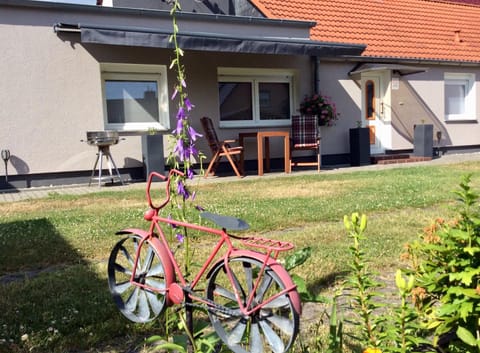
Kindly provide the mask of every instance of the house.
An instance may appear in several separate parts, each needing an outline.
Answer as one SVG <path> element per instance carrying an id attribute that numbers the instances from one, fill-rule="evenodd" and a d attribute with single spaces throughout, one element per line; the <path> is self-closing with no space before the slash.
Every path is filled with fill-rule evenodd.
<path id="1" fill-rule="evenodd" d="M 145 179 L 142 139 L 153 129 L 166 136 L 157 148 L 157 155 L 164 156 L 168 146 L 168 134 L 173 130 L 177 109 L 170 100 L 176 75 L 169 67 L 173 54 L 172 43 L 168 40 L 173 28 L 169 5 L 164 1 L 141 0 L 104 2 L 104 6 L 67 4 L 25 0 L 0 0 L 0 37 L 2 61 L 0 68 L 0 150 L 10 150 L 11 158 L 7 161 L 9 186 L 22 187 L 89 181 L 98 150 L 97 146 L 85 143 L 87 132 L 117 130 L 119 143 L 108 148 L 124 180 Z M 239 131 L 277 128 L 288 129 L 291 115 L 295 113 L 301 97 L 311 92 L 312 57 L 358 55 L 365 49 L 365 45 L 312 41 L 309 37 L 313 21 L 268 19 L 247 0 L 239 1 L 185 2 L 185 11 L 178 15 L 179 41 L 185 52 L 183 63 L 186 67 L 189 98 L 196 107 L 192 113 L 195 128 L 201 132 L 199 117 L 209 116 L 219 124 L 219 134 L 225 138 L 237 138 Z M 232 96 L 250 115 L 219 114 L 219 87 L 238 85 L 241 89 Z M 260 92 L 265 106 L 270 105 L 268 120 L 259 113 L 258 104 Z M 256 159 L 256 146 L 252 140 L 247 159 Z M 202 140 L 197 148 L 207 153 L 208 146 Z M 281 156 L 272 143 L 272 157 Z"/>
<path id="2" fill-rule="evenodd" d="M 216 122 L 221 138 L 236 138 L 239 133 L 263 129 L 289 129 L 291 115 L 296 114 L 303 96 L 319 91 L 334 98 L 340 117 L 335 126 L 322 127 L 322 158 L 324 165 L 349 163 L 349 130 L 359 123 L 370 128 L 373 154 L 409 152 L 413 149 L 413 127 L 424 122 L 434 125 L 434 134 L 443 151 L 479 149 L 480 145 L 479 117 L 480 31 L 476 25 L 480 18 L 480 6 L 464 1 L 394 0 L 337 1 L 317 0 L 263 0 L 182 2 L 183 11 L 178 17 L 180 45 L 186 52 L 183 62 L 186 68 L 189 97 L 195 105 L 192 115 L 194 127 L 201 132 L 199 117 L 209 116 Z M 169 38 L 172 26 L 168 2 L 157 0 L 98 0 L 98 6 L 77 5 L 26 0 L 0 0 L 0 37 L 2 49 L 0 104 L 0 149 L 8 149 L 12 155 L 8 162 L 9 184 L 16 187 L 34 186 L 89 181 L 98 149 L 85 143 L 87 131 L 117 130 L 120 136 L 120 142 L 110 148 L 123 179 L 139 180 L 145 177 L 145 139 L 151 129 L 159 130 L 163 138 L 157 154 L 164 157 L 168 148 L 168 136 L 174 125 L 176 108 L 170 99 L 175 74 L 168 68 L 173 54 Z M 227 87 L 236 87 L 234 101 L 240 108 L 237 114 L 223 111 L 219 102 L 228 103 Z M 253 141 L 246 145 L 246 160 L 253 162 L 256 158 L 256 147 Z M 281 142 L 272 141 L 272 157 L 282 157 Z M 209 156 L 207 145 L 203 141 L 197 146 Z"/>
<path id="3" fill-rule="evenodd" d="M 406 151 L 411 153 L 414 136 L 414 126 L 424 123 L 433 125 L 434 145 L 444 151 L 477 150 L 480 146 L 480 26 L 480 0 L 335 0 L 294 0 L 286 2 L 279 0 L 251 0 L 266 17 L 315 21 L 316 25 L 311 29 L 311 39 L 316 40 L 367 44 L 366 48 L 359 57 L 326 58 L 320 61 L 317 87 L 331 96 L 337 103 L 341 116 L 336 127 L 323 135 L 322 141 L 324 160 L 348 152 L 347 129 L 355 127 L 355 121 L 371 128 L 371 154 L 380 154 Z"/>

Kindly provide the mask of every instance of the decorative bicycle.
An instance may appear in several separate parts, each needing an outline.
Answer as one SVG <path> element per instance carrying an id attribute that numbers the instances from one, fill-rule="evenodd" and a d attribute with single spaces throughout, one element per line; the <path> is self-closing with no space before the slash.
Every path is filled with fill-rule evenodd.
<path id="1" fill-rule="evenodd" d="M 293 248 L 292 243 L 256 237 L 242 237 L 230 234 L 226 230 L 236 231 L 248 229 L 248 224 L 240 219 L 203 212 L 200 217 L 215 223 L 219 228 L 213 228 L 179 221 L 159 215 L 159 211 L 170 202 L 170 183 L 174 174 L 184 175 L 176 170 L 172 170 L 167 177 L 154 172 L 149 175 L 146 190 L 146 195 L 150 208 L 143 216 L 150 224 L 148 231 L 140 229 L 124 229 L 116 234 L 128 235 L 114 246 L 108 262 L 108 277 L 110 290 L 117 306 L 125 317 L 134 322 L 147 322 L 153 320 L 168 306 L 179 304 L 204 308 L 207 312 L 211 323 L 219 338 L 235 353 L 286 352 L 292 345 L 298 333 L 301 310 L 301 301 L 295 285 L 287 272 L 277 260 L 279 253 Z M 218 241 L 200 269 L 191 281 L 186 279 L 169 245 L 163 229 L 165 227 L 184 227 L 201 232 L 219 236 Z M 153 179 L 166 180 L 166 199 L 156 206 L 152 200 L 151 189 Z M 198 289 L 200 281 L 206 281 L 206 289 Z M 244 245 L 239 249 L 233 242 Z"/>

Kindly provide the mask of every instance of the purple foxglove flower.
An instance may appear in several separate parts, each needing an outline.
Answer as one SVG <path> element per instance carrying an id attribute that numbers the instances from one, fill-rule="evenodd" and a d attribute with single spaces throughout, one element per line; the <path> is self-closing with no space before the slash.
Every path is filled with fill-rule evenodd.
<path id="1" fill-rule="evenodd" d="M 177 233 L 176 236 L 176 238 L 179 243 L 183 243 L 184 241 L 184 237 L 181 233 Z"/>
<path id="2" fill-rule="evenodd" d="M 187 149 L 185 155 L 189 157 L 186 158 L 190 158 L 192 156 L 196 156 L 198 155 L 198 151 L 195 147 L 194 144 L 190 144 L 190 145 Z"/>
<path id="3" fill-rule="evenodd" d="M 189 126 L 188 129 L 188 133 L 192 141 L 196 141 L 197 137 L 200 137 L 204 136 L 200 134 L 191 126 Z"/>
<path id="4" fill-rule="evenodd" d="M 179 181 L 177 184 L 177 192 L 178 194 L 183 196 L 184 199 L 188 199 L 189 198 L 189 194 L 187 188 L 186 190 L 185 186 L 182 181 Z"/>
<path id="5" fill-rule="evenodd" d="M 167 218 L 170 220 L 174 219 L 173 218 L 171 214 L 169 214 Z M 177 228 L 177 225 L 173 224 L 171 224 L 169 225 L 173 228 Z"/>
<path id="6" fill-rule="evenodd" d="M 188 168 L 187 173 L 187 178 L 189 179 L 193 179 L 194 177 L 194 173 L 192 168 Z M 194 194 L 195 196 L 195 193 Z"/>
<path id="7" fill-rule="evenodd" d="M 181 85 L 185 88 L 187 87 L 186 82 L 183 78 L 181 81 Z"/>
<path id="8" fill-rule="evenodd" d="M 186 117 L 184 109 L 181 105 L 178 110 L 177 115 L 176 114 L 177 119 L 184 119 Z"/>
<path id="9" fill-rule="evenodd" d="M 188 98 L 185 98 L 184 102 L 187 109 L 187 111 L 191 111 L 193 109 L 194 105 L 192 104 Z"/>
<path id="10" fill-rule="evenodd" d="M 178 90 L 176 87 L 171 97 L 171 100 L 174 100 L 178 92 Z"/>
<path id="11" fill-rule="evenodd" d="M 181 138 L 177 140 L 176 146 L 174 150 L 174 152 L 178 155 L 180 160 L 183 161 L 185 160 L 185 150 L 184 146 L 183 139 L 181 139 Z"/>
<path id="12" fill-rule="evenodd" d="M 183 120 L 181 119 L 177 119 L 177 122 L 176 129 L 173 130 L 173 134 L 180 135 L 182 134 L 183 128 Z"/>

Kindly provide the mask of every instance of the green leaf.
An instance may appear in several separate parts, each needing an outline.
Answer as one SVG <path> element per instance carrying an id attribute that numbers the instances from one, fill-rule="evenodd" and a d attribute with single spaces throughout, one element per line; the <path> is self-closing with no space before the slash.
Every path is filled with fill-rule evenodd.
<path id="1" fill-rule="evenodd" d="M 469 332 L 466 328 L 459 326 L 457 329 L 456 333 L 459 339 L 463 341 L 465 343 L 471 346 L 476 346 L 477 344 L 477 342 L 475 338 L 470 331 Z"/>
<path id="2" fill-rule="evenodd" d="M 464 270 L 463 272 L 455 273 L 451 273 L 449 277 L 451 281 L 458 280 L 459 280 L 467 286 L 470 286 L 472 282 L 472 278 L 477 275 L 480 274 L 480 267 L 476 269 Z"/>
<path id="3" fill-rule="evenodd" d="M 311 255 L 312 251 L 311 247 L 308 247 L 301 249 L 292 254 L 284 258 L 283 264 L 286 270 L 289 271 L 298 266 L 304 263 Z"/>
<path id="4" fill-rule="evenodd" d="M 461 305 L 459 311 L 460 317 L 464 320 L 466 320 L 470 315 L 473 311 L 473 302 L 469 301 L 470 302 L 466 302 Z"/>

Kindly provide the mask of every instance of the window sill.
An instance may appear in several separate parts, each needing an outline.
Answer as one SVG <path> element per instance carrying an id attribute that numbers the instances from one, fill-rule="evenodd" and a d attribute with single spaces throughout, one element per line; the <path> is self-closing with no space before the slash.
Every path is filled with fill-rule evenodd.
<path id="1" fill-rule="evenodd" d="M 455 119 L 453 120 L 445 120 L 445 123 L 448 124 L 478 124 L 478 120 L 476 119 Z"/>

